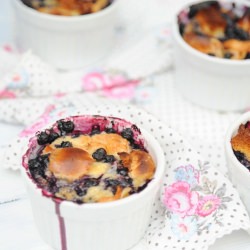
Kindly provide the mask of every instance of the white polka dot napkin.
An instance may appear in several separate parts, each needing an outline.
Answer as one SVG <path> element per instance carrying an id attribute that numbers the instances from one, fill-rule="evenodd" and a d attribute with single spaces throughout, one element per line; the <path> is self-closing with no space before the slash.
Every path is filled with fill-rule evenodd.
<path id="1" fill-rule="evenodd" d="M 27 127 L 16 141 L 10 144 L 7 150 L 4 163 L 5 167 L 20 168 L 20 158 L 23 153 L 27 149 L 28 139 L 36 131 L 49 126 L 48 124 L 52 124 L 55 120 L 72 115 L 85 114 L 92 114 L 112 116 L 123 118 L 135 123 L 139 128 L 143 128 L 153 134 L 160 143 L 164 151 L 166 168 L 164 177 L 160 192 L 160 197 L 156 197 L 149 226 L 141 242 L 150 250 L 175 249 L 190 250 L 194 250 L 198 249 L 205 250 L 219 238 L 236 230 L 242 229 L 246 230 L 250 228 L 250 222 L 249 217 L 240 199 L 238 194 L 229 181 L 212 165 L 207 161 L 203 159 L 189 143 L 174 130 L 158 119 L 141 109 L 128 105 L 123 105 L 105 100 L 101 101 L 93 95 L 87 96 L 88 100 L 82 101 L 80 95 L 74 95 L 73 98 L 66 97 L 55 103 L 34 123 Z M 88 104 L 90 99 L 92 100 L 92 105 Z M 13 158 L 13 154 L 17 156 Z"/>

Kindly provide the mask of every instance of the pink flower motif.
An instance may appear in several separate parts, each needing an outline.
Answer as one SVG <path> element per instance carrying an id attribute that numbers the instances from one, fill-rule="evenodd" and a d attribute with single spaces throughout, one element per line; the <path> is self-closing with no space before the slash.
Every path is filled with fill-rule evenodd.
<path id="1" fill-rule="evenodd" d="M 199 199 L 199 197 L 198 193 L 190 190 L 190 186 L 189 184 L 185 182 L 179 181 L 166 188 L 165 191 L 164 203 L 169 210 L 180 215 L 182 217 L 184 217 L 188 215 L 193 215 L 195 214 Z"/>
<path id="2" fill-rule="evenodd" d="M 82 86 L 84 90 L 89 91 L 95 91 L 104 88 L 106 86 L 106 82 L 107 80 L 104 75 L 98 72 L 93 72 L 86 75 L 82 78 Z"/>
<path id="3" fill-rule="evenodd" d="M 3 48 L 6 52 L 13 52 L 13 48 L 9 45 L 4 45 Z"/>
<path id="4" fill-rule="evenodd" d="M 116 76 L 118 77 L 110 78 L 106 85 L 107 87 L 103 89 L 103 94 L 108 97 L 121 99 L 124 98 L 131 98 L 134 96 L 135 90 L 135 86 L 140 82 L 137 80 L 128 80 L 123 78 L 125 77 L 121 76 Z"/>
<path id="5" fill-rule="evenodd" d="M 102 74 L 98 72 L 94 72 L 84 76 L 82 80 L 83 84 L 83 89 L 87 91 L 93 91 L 102 90 L 102 94 L 105 96 L 112 98 L 132 98 L 134 95 L 136 85 L 140 82 L 137 80 L 131 80 L 127 79 L 124 75 L 114 75 Z"/>
<path id="6" fill-rule="evenodd" d="M 4 90 L 0 90 L 0 99 L 3 98 L 3 99 L 6 98 L 16 98 L 16 94 L 12 91 L 6 90 L 8 89 L 2 89 Z"/>
<path id="7" fill-rule="evenodd" d="M 197 209 L 197 214 L 202 217 L 205 217 L 209 215 L 216 210 L 217 210 L 221 203 L 221 199 L 218 196 L 214 195 L 210 195 L 203 197 L 199 202 Z"/>

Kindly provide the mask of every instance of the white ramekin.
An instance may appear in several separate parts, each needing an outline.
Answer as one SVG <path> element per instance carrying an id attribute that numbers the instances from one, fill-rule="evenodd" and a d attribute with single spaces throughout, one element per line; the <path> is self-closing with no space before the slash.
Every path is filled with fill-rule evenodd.
<path id="1" fill-rule="evenodd" d="M 249 82 L 250 76 L 250 60 L 244 60 L 240 61 L 218 58 L 206 55 L 193 48 L 185 42 L 179 32 L 178 21 L 177 17 L 181 10 L 188 8 L 192 4 L 187 5 L 182 7 L 175 16 L 173 23 L 173 40 L 174 52 L 175 74 L 175 85 L 177 89 L 185 98 L 194 103 L 202 106 L 208 108 L 221 111 L 238 111 L 250 107 L 250 86 Z M 237 1 L 237 3 L 241 3 L 249 6 L 249 2 L 245 1 Z M 200 2 L 200 1 L 191 3 L 194 4 Z"/>
<path id="2" fill-rule="evenodd" d="M 25 51 L 30 49 L 44 60 L 59 69 L 70 69 L 79 68 L 93 64 L 105 56 L 111 51 L 115 41 L 114 32 L 115 26 L 117 22 L 117 9 L 119 0 L 114 0 L 110 6 L 96 13 L 79 16 L 68 17 L 64 16 L 58 16 L 49 14 L 41 13 L 33 9 L 28 7 L 20 0 L 12 0 L 14 9 L 15 23 L 15 41 L 20 51 Z"/>
<path id="3" fill-rule="evenodd" d="M 237 120 L 234 121 L 228 129 L 225 139 L 225 149 L 227 161 L 229 172 L 229 177 L 234 185 L 238 191 L 246 207 L 249 214 L 250 216 L 250 174 L 247 168 L 239 162 L 234 153 L 230 142 L 232 137 L 237 134 L 240 124 L 244 124 L 248 121 L 250 121 L 250 111 L 249 111 L 240 116 Z"/>
<path id="4" fill-rule="evenodd" d="M 27 174 L 24 167 L 22 170 L 22 174 L 25 180 L 33 211 L 35 221 L 41 236 L 47 244 L 57 250 L 107 250 L 125 250 L 130 248 L 138 242 L 143 237 L 148 225 L 154 201 L 160 188 L 165 169 L 164 154 L 159 144 L 154 137 L 145 131 L 141 130 L 146 142 L 146 147 L 156 163 L 156 171 L 154 177 L 145 189 L 139 193 L 116 201 L 104 203 L 84 204 L 80 205 L 67 201 L 63 201 L 60 205 L 60 213 L 61 218 L 58 217 L 58 207 L 52 199 L 42 195 L 41 189 L 38 189 L 36 185 Z M 59 236 L 63 233 L 66 235 L 66 240 L 62 242 L 62 238 Z M 65 232 L 60 231 L 60 226 L 63 227 L 64 223 Z"/>

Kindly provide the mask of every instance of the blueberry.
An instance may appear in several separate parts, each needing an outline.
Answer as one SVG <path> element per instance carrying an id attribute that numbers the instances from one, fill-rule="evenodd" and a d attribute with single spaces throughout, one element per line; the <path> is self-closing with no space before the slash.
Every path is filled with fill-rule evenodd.
<path id="1" fill-rule="evenodd" d="M 39 132 L 41 133 L 37 134 L 37 141 L 39 145 L 44 145 L 48 143 L 49 141 L 49 135 L 46 131 L 42 131 L 44 132 Z"/>
<path id="2" fill-rule="evenodd" d="M 64 132 L 69 133 L 73 131 L 75 126 L 74 127 L 74 123 L 71 121 L 67 121 L 62 120 L 58 121 L 58 129 L 62 132 Z"/>
<path id="3" fill-rule="evenodd" d="M 75 187 L 74 191 L 78 194 L 76 195 L 83 196 L 87 193 L 88 188 L 95 186 L 97 186 L 99 184 L 99 180 L 94 178 L 89 178 L 84 180 Z"/>
<path id="4" fill-rule="evenodd" d="M 140 192 L 145 189 L 150 181 L 151 180 L 147 180 L 146 183 L 141 186 L 137 189 L 137 192 Z"/>
<path id="5" fill-rule="evenodd" d="M 117 190 L 117 186 L 121 184 L 120 183 L 119 180 L 113 179 L 106 179 L 105 181 L 106 187 L 111 189 L 113 194 L 115 194 Z"/>
<path id="6" fill-rule="evenodd" d="M 106 150 L 104 148 L 100 148 L 96 150 L 92 155 L 92 156 L 95 160 L 100 161 L 104 160 L 107 154 Z"/>
<path id="7" fill-rule="evenodd" d="M 207 55 L 214 57 L 215 57 L 215 54 L 213 53 L 208 53 Z"/>
<path id="8" fill-rule="evenodd" d="M 121 136 L 126 139 L 130 141 L 131 140 L 133 140 L 133 135 L 134 135 L 132 130 L 129 128 L 124 129 L 121 133 Z"/>
<path id="9" fill-rule="evenodd" d="M 198 12 L 199 11 L 203 9 L 207 8 L 211 6 L 213 6 L 217 8 L 219 8 L 219 3 L 216 1 L 208 1 L 204 2 L 196 4 L 190 6 L 190 9 L 188 15 L 189 18 L 193 18 Z"/>
<path id="10" fill-rule="evenodd" d="M 43 165 L 46 165 L 47 166 L 49 162 L 49 154 L 44 154 L 46 155 L 40 155 L 35 159 Z"/>
<path id="11" fill-rule="evenodd" d="M 86 195 L 87 191 L 87 189 L 85 188 L 83 188 L 79 186 L 76 186 L 78 187 L 74 187 L 76 188 L 74 189 L 78 196 L 82 196 Z"/>
<path id="12" fill-rule="evenodd" d="M 238 151 L 234 151 L 234 153 L 236 157 L 239 161 L 239 162 L 245 166 L 246 168 L 250 170 L 250 163 L 246 158 L 244 154 Z"/>
<path id="13" fill-rule="evenodd" d="M 104 162 L 111 163 L 112 163 L 116 160 L 114 156 L 112 155 L 106 155 L 105 160 L 104 158 Z"/>
<path id="14" fill-rule="evenodd" d="M 123 176 L 127 176 L 128 174 L 128 168 L 122 167 L 123 168 L 118 168 L 117 171 L 117 173 Z"/>
<path id="15" fill-rule="evenodd" d="M 34 170 L 38 169 L 42 167 L 42 163 L 40 162 L 36 159 L 31 159 L 28 161 L 28 165 L 30 170 Z"/>
<path id="16" fill-rule="evenodd" d="M 248 32 L 247 32 L 240 28 L 234 25 L 227 25 L 225 32 L 226 38 L 229 39 L 236 39 L 244 41 L 249 40 L 250 37 L 249 36 Z"/>
<path id="17" fill-rule="evenodd" d="M 112 187 L 117 186 L 121 183 L 117 180 L 115 179 L 107 179 L 106 178 L 105 183 L 107 187 Z"/>
<path id="18" fill-rule="evenodd" d="M 123 187 L 127 187 L 132 186 L 133 182 L 133 181 L 130 177 L 126 177 L 126 178 L 120 180 L 120 185 Z"/>
<path id="19" fill-rule="evenodd" d="M 88 188 L 93 186 L 97 186 L 99 184 L 99 180 L 94 178 L 88 178 L 90 179 L 85 179 L 84 182 L 84 186 Z"/>
<path id="20" fill-rule="evenodd" d="M 73 146 L 71 142 L 67 141 L 62 141 L 60 145 L 55 145 L 56 148 L 63 148 L 72 147 Z"/>
<path id="21" fill-rule="evenodd" d="M 238 39 L 245 41 L 249 40 L 250 36 L 249 38 L 249 33 L 242 29 L 237 27 L 235 27 L 235 32 Z"/>
<path id="22" fill-rule="evenodd" d="M 223 13 L 221 14 L 224 19 L 226 20 L 227 24 L 227 25 L 231 26 L 229 25 L 233 25 L 233 20 L 227 13 Z"/>
<path id="23" fill-rule="evenodd" d="M 101 130 L 100 132 L 100 126 L 98 125 L 94 125 L 92 126 L 92 130 L 90 134 L 90 135 L 99 134 L 100 134 Z"/>
<path id="24" fill-rule="evenodd" d="M 57 185 L 56 186 L 57 180 L 54 176 L 51 177 L 47 178 L 48 184 L 48 190 L 52 193 L 54 193 L 58 192 L 59 189 Z"/>
<path id="25" fill-rule="evenodd" d="M 109 134 L 112 133 L 116 133 L 116 130 L 112 128 L 107 128 L 106 127 L 105 132 Z"/>
<path id="26" fill-rule="evenodd" d="M 233 56 L 232 53 L 228 52 L 227 51 L 224 55 L 225 60 L 226 59 L 229 59 Z"/>
<path id="27" fill-rule="evenodd" d="M 143 146 L 143 145 L 135 143 L 134 141 L 130 141 L 130 146 L 134 149 L 139 149 L 144 151 L 147 152 Z"/>
<path id="28" fill-rule="evenodd" d="M 185 24 L 181 22 L 179 24 L 179 31 L 181 35 L 182 36 L 183 36 L 185 29 Z"/>
<path id="29" fill-rule="evenodd" d="M 57 139 L 58 137 L 59 139 L 59 134 L 53 131 L 51 131 L 49 135 L 49 137 L 48 142 L 51 143 Z"/>
<path id="30" fill-rule="evenodd" d="M 35 178 L 39 176 L 44 177 L 45 177 L 45 165 L 37 160 L 38 159 L 31 159 L 33 160 L 29 160 L 28 164 L 30 172 L 34 179 Z"/>
<path id="31" fill-rule="evenodd" d="M 244 59 L 250 59 L 250 53 L 248 52 L 245 57 Z"/>

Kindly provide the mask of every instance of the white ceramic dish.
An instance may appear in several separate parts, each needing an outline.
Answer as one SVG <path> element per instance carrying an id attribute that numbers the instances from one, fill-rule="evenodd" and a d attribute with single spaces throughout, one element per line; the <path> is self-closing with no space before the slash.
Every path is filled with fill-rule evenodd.
<path id="1" fill-rule="evenodd" d="M 239 162 L 234 153 L 230 143 L 231 139 L 237 132 L 241 124 L 245 124 L 248 121 L 250 121 L 250 112 L 247 112 L 242 115 L 236 120 L 235 120 L 229 128 L 226 135 L 225 142 L 225 148 L 226 154 L 229 170 L 229 176 L 239 193 L 247 209 L 249 214 L 250 214 L 250 174 L 247 168 Z"/>
<path id="2" fill-rule="evenodd" d="M 181 10 L 185 9 L 192 4 L 197 3 L 201 1 L 197 1 L 182 7 L 177 13 L 173 22 L 173 28 L 175 72 L 175 84 L 177 88 L 185 98 L 194 103 L 202 106 L 208 108 L 221 111 L 233 111 L 242 110 L 250 106 L 250 87 L 249 83 L 250 75 L 250 60 L 244 60 L 240 61 L 211 57 L 196 50 L 190 46 L 185 42 L 180 34 L 177 19 L 177 17 Z M 249 2 L 243 1 L 237 1 L 237 3 L 241 3 L 249 6 Z"/>
<path id="3" fill-rule="evenodd" d="M 101 250 L 105 249 L 114 250 L 125 250 L 130 248 L 136 244 L 143 236 L 147 228 L 152 210 L 154 201 L 160 188 L 164 173 L 165 167 L 164 156 L 162 148 L 153 136 L 142 129 L 143 138 L 145 138 L 146 146 L 153 158 L 156 164 L 156 171 L 153 179 L 144 190 L 139 193 L 130 196 L 117 201 L 103 203 L 85 204 L 79 205 L 68 201 L 64 201 L 59 204 L 54 202 L 52 199 L 42 195 L 41 189 L 38 189 L 36 185 L 27 174 L 24 168 L 22 168 L 23 175 L 25 180 L 30 198 L 35 221 L 41 235 L 45 242 L 55 249 L 70 250 L 79 250 L 83 249 L 92 250 Z"/>
<path id="4" fill-rule="evenodd" d="M 42 13 L 28 7 L 20 0 L 12 0 L 13 4 L 15 17 L 16 21 L 15 38 L 17 46 L 21 51 L 31 50 L 45 61 L 60 69 L 71 69 L 83 67 L 95 63 L 110 52 L 114 44 L 114 29 L 117 22 L 117 9 L 120 1 L 115 0 L 111 5 L 96 13 L 79 16 L 70 17 L 53 15 Z"/>

